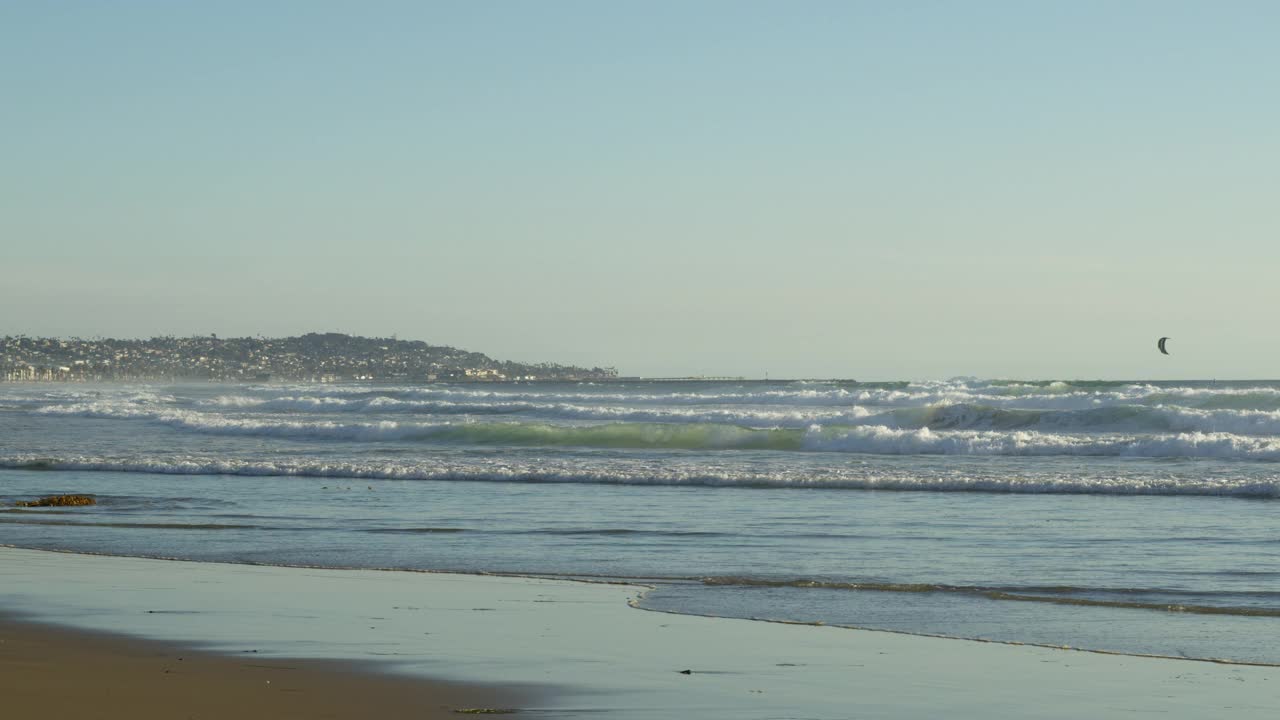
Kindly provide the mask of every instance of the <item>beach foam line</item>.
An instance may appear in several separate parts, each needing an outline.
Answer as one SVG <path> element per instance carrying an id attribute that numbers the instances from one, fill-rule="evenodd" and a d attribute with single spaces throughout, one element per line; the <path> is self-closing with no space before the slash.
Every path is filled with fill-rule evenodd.
<path id="1" fill-rule="evenodd" d="M 572 460 L 467 464 L 442 460 L 345 462 L 308 459 L 234 459 L 194 455 L 135 457 L 17 455 L 0 455 L 0 469 L 34 471 L 120 472 L 171 475 L 218 475 L 408 481 L 542 483 L 569 483 L 617 485 L 701 486 L 705 487 L 876 490 L 911 492 L 985 492 L 1026 494 L 1181 495 L 1268 498 L 1280 497 L 1280 473 L 1257 476 L 1172 477 L 1165 475 L 1059 475 L 1050 473 L 1040 476 L 975 475 L 958 472 L 929 476 L 916 471 L 896 473 L 889 469 L 870 470 L 862 467 L 837 467 L 818 470 L 785 467 L 769 472 L 682 466 L 675 462 L 656 466 L 649 464 L 622 464 L 596 471 L 582 471 Z"/>
<path id="2" fill-rule="evenodd" d="M 1062 586 L 1023 587 L 877 582 L 847 582 L 818 579 L 775 579 L 734 576 L 701 577 L 700 583 L 710 586 L 724 586 L 829 590 L 867 592 L 970 595 L 1001 601 L 1041 603 L 1090 607 L 1124 608 L 1196 614 L 1254 617 L 1280 617 L 1280 607 L 1257 605 L 1198 604 L 1192 600 L 1204 598 L 1203 594 L 1163 589 L 1141 588 L 1093 588 Z M 1274 602 L 1280 598 L 1276 593 L 1266 592 L 1248 593 L 1230 593 L 1232 597 Z M 1126 596 L 1158 596 L 1164 599 L 1118 599 Z"/>

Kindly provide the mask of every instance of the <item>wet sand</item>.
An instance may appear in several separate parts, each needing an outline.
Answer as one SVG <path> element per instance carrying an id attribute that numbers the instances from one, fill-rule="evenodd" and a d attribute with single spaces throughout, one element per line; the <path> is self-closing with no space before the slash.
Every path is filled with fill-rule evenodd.
<path id="1" fill-rule="evenodd" d="M 1280 668 L 1091 653 L 1059 648 L 1006 645 L 826 627 L 666 614 L 631 608 L 643 587 L 546 579 L 391 571 L 292 568 L 104 557 L 0 547 L 0 610 L 62 626 L 149 639 L 105 655 L 59 654 L 39 636 L 23 650 L 0 649 L 0 702 L 20 698 L 22 713 L 0 712 L 2 717 L 433 717 L 464 717 L 453 708 L 508 707 L 539 718 L 742 720 L 946 717 L 955 720 L 989 720 L 996 717 L 1072 720 L 1088 717 L 1125 717 L 1273 719 L 1280 704 Z M 195 669 L 177 647 L 197 647 L 222 654 Z M 388 670 L 444 684 L 377 677 L 365 670 Z M 71 702 L 83 683 L 82 708 L 50 709 L 46 702 Z M 168 690 L 207 675 L 220 684 Z M 1261 618 L 1258 633 L 1276 633 L 1274 619 Z M 506 699 L 505 690 L 535 690 L 524 698 Z"/>
<path id="2" fill-rule="evenodd" d="M 0 705 L 4 718 L 80 718 L 154 720 L 232 718 L 420 719 L 461 717 L 472 711 L 518 708 L 522 698 L 517 692 L 490 687 L 450 684 L 376 673 L 375 667 L 342 662 L 261 658 L 248 654 L 237 657 L 199 652 L 166 643 L 61 627 L 0 617 Z"/>

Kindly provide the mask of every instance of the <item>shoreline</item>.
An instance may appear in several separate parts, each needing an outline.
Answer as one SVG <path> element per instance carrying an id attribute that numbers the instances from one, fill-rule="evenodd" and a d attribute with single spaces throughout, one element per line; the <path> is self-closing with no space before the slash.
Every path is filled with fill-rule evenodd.
<path id="1" fill-rule="evenodd" d="M 1020 641 L 972 637 L 816 621 L 812 622 L 763 617 L 739 617 L 645 607 L 641 603 L 647 593 L 658 586 L 639 578 L 594 578 L 580 575 L 568 576 L 511 572 L 473 572 L 411 568 L 338 566 L 253 562 L 231 563 L 213 560 L 196 560 L 165 556 L 123 555 L 72 550 L 28 548 L 10 544 L 0 544 L 0 551 L 7 549 L 117 559 L 133 559 L 180 563 L 227 565 L 295 570 L 350 571 L 382 573 L 403 573 L 484 578 L 491 577 L 612 586 L 630 589 L 635 594 L 626 600 L 627 606 L 636 611 L 683 617 L 741 621 L 803 627 L 822 627 L 864 633 L 879 633 L 940 640 L 1056 650 L 1111 656 L 1247 667 L 1280 668 L 1280 663 L 1275 663 L 1225 658 L 1169 655 Z M 0 607 L 0 623 L 5 619 L 4 609 Z"/>
<path id="2" fill-rule="evenodd" d="M 1139 711 L 1179 718 L 1218 716 L 1270 718 L 1280 703 L 1280 672 L 1275 668 L 1095 653 L 816 626 L 635 611 L 631 606 L 637 587 L 547 579 L 443 573 L 313 569 L 144 559 L 0 548 L 0 612 L 59 626 L 163 640 L 168 647 L 193 647 L 240 662 L 244 648 L 261 649 L 253 663 L 333 667 L 367 689 L 366 677 L 343 668 L 365 668 L 382 677 L 433 679 L 445 687 L 491 688 L 494 693 L 523 688 L 547 690 L 518 700 L 520 711 L 552 717 L 755 719 L 797 716 L 835 720 L 852 716 L 986 718 L 997 716 L 1073 718 Z M 78 676 L 60 678 L 73 687 Z"/>

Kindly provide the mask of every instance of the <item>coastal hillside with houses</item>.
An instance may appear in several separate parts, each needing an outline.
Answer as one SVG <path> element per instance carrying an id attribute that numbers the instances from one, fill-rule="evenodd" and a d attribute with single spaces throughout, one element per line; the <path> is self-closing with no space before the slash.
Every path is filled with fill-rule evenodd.
<path id="1" fill-rule="evenodd" d="M 277 338 L 254 337 L 220 338 L 215 335 L 184 337 L 165 336 L 142 339 L 30 337 L 21 335 L 0 337 L 0 380 L 11 382 L 77 382 L 202 380 L 220 382 L 302 381 L 313 382 L 371 381 L 400 382 L 558 380 L 604 380 L 618 376 L 614 368 L 588 368 L 550 363 L 525 363 L 495 360 L 484 354 L 420 341 L 355 336 L 339 333 L 309 333 L 301 336 Z"/>

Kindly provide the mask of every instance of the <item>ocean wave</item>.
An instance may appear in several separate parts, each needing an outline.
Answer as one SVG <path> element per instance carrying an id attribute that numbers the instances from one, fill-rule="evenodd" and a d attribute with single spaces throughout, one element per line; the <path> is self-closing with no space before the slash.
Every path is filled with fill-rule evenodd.
<path id="1" fill-rule="evenodd" d="M 1048 410 L 1017 408 L 1011 409 L 978 404 L 961 403 L 900 409 L 886 415 L 867 414 L 869 422 L 885 424 L 884 419 L 892 418 L 898 427 L 918 428 L 925 427 L 936 430 L 957 429 L 1038 429 L 1046 431 L 1091 432 L 1224 432 L 1249 435 L 1280 435 L 1280 412 L 1253 410 L 1206 410 L 1171 406 L 1115 405 L 1077 410 Z"/>
<path id="2" fill-rule="evenodd" d="M 921 594 L 949 594 L 974 596 L 993 600 L 1098 607 L 1151 610 L 1195 614 L 1280 617 L 1280 594 L 1269 592 L 1245 593 L 1220 593 L 1212 599 L 1217 603 L 1208 604 L 1204 593 L 1141 588 L 1020 587 L 934 584 L 928 583 L 856 582 L 807 578 L 778 579 L 743 576 L 714 576 L 701 578 L 702 584 L 710 586 L 808 589 Z M 1247 605 L 1221 605 L 1223 599 L 1238 599 L 1255 602 Z"/>
<path id="3" fill-rule="evenodd" d="M 803 428 L 756 428 L 717 423 L 610 422 L 582 425 L 508 421 L 412 422 L 383 421 L 348 423 L 325 420 L 289 420 L 231 417 L 220 414 L 91 403 L 43 408 L 43 413 L 91 418 L 143 420 L 178 430 L 210 434 L 346 442 L 386 442 L 409 441 L 480 445 L 690 450 L 758 450 L 908 455 L 1097 456 L 1136 457 L 1200 457 L 1268 461 L 1280 461 L 1280 438 L 1195 429 L 1196 422 L 1188 432 L 1153 434 L 1108 434 L 1053 432 L 1025 429 L 931 429 L 928 419 L 921 428 L 866 424 L 861 426 L 812 424 Z M 1214 418 L 1192 415 L 1202 424 Z M 946 424 L 960 423 L 952 417 Z"/>
<path id="4" fill-rule="evenodd" d="M 1151 404 L 1161 404 L 1185 406 L 1199 409 L 1280 410 L 1280 388 L 1264 387 L 1250 387 L 1248 388 L 1153 388 L 1142 396 L 1144 401 Z"/>
<path id="5" fill-rule="evenodd" d="M 976 404 L 1013 409 L 1076 410 L 1118 405 L 1167 405 L 1203 409 L 1280 410 L 1280 387 L 1258 385 L 1235 387 L 1168 386 L 1139 383 L 1093 383 L 1085 387 L 1063 383 L 928 382 L 924 383 L 860 385 L 812 383 L 769 388 L 752 385 L 737 387 L 714 386 L 697 392 L 677 387 L 659 391 L 647 386 L 628 388 L 606 385 L 589 391 L 582 388 L 511 386 L 462 387 L 441 385 L 424 387 L 306 386 L 255 390 L 256 394 L 232 396 L 203 401 L 205 405 L 233 407 L 278 407 L 282 409 L 315 410 L 348 407 L 376 410 L 380 404 L 389 407 L 415 401 L 484 405 L 552 404 L 644 406 L 736 406 L 848 407 L 852 405 L 893 408 L 945 405 Z"/>
<path id="6" fill-rule="evenodd" d="M 383 395 L 362 398 L 349 398 L 326 396 L 286 396 L 267 398 L 244 396 L 223 396 L 198 402 L 196 407 L 205 408 L 242 410 L 246 409 L 270 412 L 295 413 L 319 412 L 324 413 L 357 413 L 464 414 L 508 414 L 535 411 L 540 408 L 553 406 L 521 401 L 465 402 L 446 400 L 405 400 Z"/>
<path id="7" fill-rule="evenodd" d="M 291 413 L 414 414 L 439 415 L 526 415 L 546 419 L 668 423 L 719 423 L 752 427 L 805 428 L 812 424 L 835 425 L 882 425 L 901 428 L 1000 430 L 1039 429 L 1050 431 L 1214 432 L 1256 435 L 1280 435 L 1280 411 L 1217 409 L 1213 410 L 1157 405 L 1088 403 L 1078 409 L 1042 409 L 998 406 L 967 402 L 935 404 L 886 410 L 854 405 L 844 408 L 724 408 L 648 407 L 495 401 L 485 402 L 462 402 L 442 400 L 403 400 L 381 396 L 357 399 L 312 396 L 265 398 L 226 396 L 203 402 L 203 406 Z"/>
<path id="8" fill-rule="evenodd" d="M 1168 383 L 1088 381 L 1011 381 L 963 379 L 902 383 L 821 382 L 773 384 L 760 383 L 545 385 L 514 384 L 397 386 L 393 385 L 331 385 L 309 384 L 240 386 L 236 391 L 212 397 L 204 396 L 217 386 L 122 386 L 50 388 L 14 387 L 0 401 L 19 410 L 36 404 L 59 407 L 92 404 L 207 410 L 212 412 L 483 415 L 522 414 L 552 418 L 606 419 L 609 414 L 628 421 L 680 422 L 682 411 L 690 421 L 797 427 L 806 420 L 823 423 L 913 425 L 909 418 L 868 422 L 860 417 L 898 410 L 906 414 L 932 412 L 946 407 L 953 416 L 967 407 L 997 408 L 1014 414 L 1024 411 L 1084 411 L 1133 406 L 1213 411 L 1280 412 L 1280 383 Z M 1153 422 L 1124 426 L 1131 429 L 1229 431 L 1252 432 L 1219 415 L 1216 426 Z M 980 421 L 947 423 L 941 414 L 936 422 L 917 425 L 935 429 L 984 427 Z M 1037 421 L 1007 417 L 994 419 L 988 428 L 1030 427 Z M 1048 417 L 1046 422 L 1085 427 L 1074 418 Z"/>
<path id="9" fill-rule="evenodd" d="M 433 423 L 388 421 L 353 423 L 318 420 L 303 421 L 229 417 L 224 415 L 180 410 L 159 411 L 110 405 L 87 404 L 42 409 L 45 414 L 70 415 L 87 418 L 144 420 L 176 429 L 210 434 L 359 442 L 416 441 L 534 446 L 577 446 L 623 448 L 710 449 L 759 449 L 802 450 L 802 433 L 797 430 L 758 430 L 732 425 L 710 424 L 613 423 L 579 426 L 568 426 L 534 422 L 439 422 Z"/>
<path id="10" fill-rule="evenodd" d="M 806 433 L 803 443 L 804 449 L 814 451 L 907 455 L 931 455 L 1051 456 L 1056 455 L 1108 457 L 1157 458 L 1209 458 L 1272 461 L 1280 460 L 1280 439 L 1239 436 L 1227 433 L 1208 433 L 1200 432 L 1154 435 L 1118 435 L 1062 434 L 1031 431 L 994 431 L 988 430 L 932 431 L 928 427 L 915 430 L 870 426 L 861 428 L 817 428 Z"/>
<path id="11" fill-rule="evenodd" d="M 324 478 L 362 480 L 543 483 L 760 488 L 829 489 L 940 492 L 984 492 L 1024 494 L 1167 495 L 1280 498 L 1280 474 L 1223 476 L 1151 474 L 1098 474 L 984 475 L 962 472 L 927 472 L 917 468 L 898 471 L 888 468 L 870 470 L 857 466 L 802 468 L 787 464 L 769 470 L 675 463 L 623 462 L 588 470 L 572 460 L 490 461 L 425 460 L 421 461 L 327 461 L 308 458 L 278 459 L 233 459 L 196 455 L 121 457 L 70 455 L 64 456 L 0 455 L 0 469 L 137 473 L 166 475 Z"/>
<path id="12" fill-rule="evenodd" d="M 814 423 L 856 424 L 871 416 L 873 412 L 863 407 L 802 409 L 694 408 L 641 408 L 613 405 L 578 405 L 566 403 L 538 403 L 518 401 L 462 402 L 439 400 L 401 400 L 384 396 L 356 399 L 302 396 L 266 399 L 236 396 L 224 396 L 202 403 L 202 407 L 249 409 L 284 413 L 302 413 L 313 412 L 367 414 L 473 415 L 528 415 L 548 419 L 583 420 L 610 420 L 624 422 L 690 423 L 720 423 L 761 427 L 806 427 Z"/>
<path id="13" fill-rule="evenodd" d="M 526 386 L 472 388 L 455 386 L 403 387 L 326 387 L 302 386 L 258 391 L 267 397 L 254 395 L 230 397 L 223 401 L 228 405 L 246 407 L 273 397 L 299 397 L 346 399 L 354 402 L 381 398 L 404 401 L 422 400 L 467 403 L 546 403 L 687 406 L 692 405 L 715 406 L 751 405 L 758 406 L 833 406 L 868 405 L 892 407 L 945 403 L 981 402 L 1062 408 L 1087 407 L 1109 400 L 1126 400 L 1129 394 L 1115 393 L 1104 396 L 1089 392 L 1020 395 L 944 385 L 890 386 L 856 387 L 816 385 L 767 389 L 754 386 L 728 389 L 721 387 L 699 391 L 673 389 L 657 392 L 647 387 L 624 390 L 616 386 L 605 386 L 595 391 L 569 390 L 554 388 L 530 389 Z"/>

